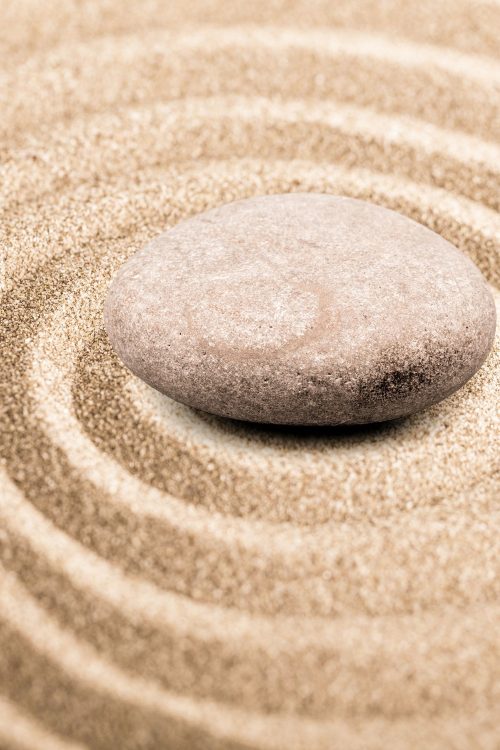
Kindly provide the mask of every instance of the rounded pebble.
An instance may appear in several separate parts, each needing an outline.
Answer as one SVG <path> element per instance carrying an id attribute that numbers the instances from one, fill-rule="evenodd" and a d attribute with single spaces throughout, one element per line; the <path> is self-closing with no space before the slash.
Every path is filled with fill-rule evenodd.
<path id="1" fill-rule="evenodd" d="M 356 424 L 393 419 L 423 409 L 455 392 L 479 369 L 491 347 L 495 329 L 495 307 L 491 293 L 479 270 L 467 257 L 439 235 L 396 212 L 359 200 L 329 195 L 296 193 L 252 198 L 231 203 L 183 221 L 134 255 L 116 274 L 105 302 L 105 327 L 115 351 L 130 370 L 165 395 L 200 410 L 235 419 L 278 424 L 314 425 Z"/>

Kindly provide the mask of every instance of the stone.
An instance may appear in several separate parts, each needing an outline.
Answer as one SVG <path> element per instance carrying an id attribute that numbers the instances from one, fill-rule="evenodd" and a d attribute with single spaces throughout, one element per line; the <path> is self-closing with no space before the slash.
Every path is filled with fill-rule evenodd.
<path id="1" fill-rule="evenodd" d="M 443 399 L 461 387 L 480 367 L 492 345 L 496 318 L 494 301 L 484 278 L 469 258 L 438 234 L 394 211 L 359 200 L 323 194 L 292 194 L 257 197 L 231 203 L 179 223 L 133 256 L 116 274 L 105 302 L 104 319 L 111 344 L 126 366 L 144 381 L 171 398 L 202 411 L 236 419 L 277 424 L 308 425 L 358 424 L 392 419 L 416 412 Z"/>

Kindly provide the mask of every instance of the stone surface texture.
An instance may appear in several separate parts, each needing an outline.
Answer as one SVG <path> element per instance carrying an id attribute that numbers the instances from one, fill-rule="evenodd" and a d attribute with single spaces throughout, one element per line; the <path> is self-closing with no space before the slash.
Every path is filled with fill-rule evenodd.
<path id="1" fill-rule="evenodd" d="M 487 285 L 478 269 L 465 255 L 437 234 L 394 211 L 359 200 L 323 194 L 294 193 L 240 200 L 183 221 L 135 254 L 115 275 L 105 303 L 105 327 L 115 351 L 131 371 L 163 394 L 197 409 L 236 419 L 279 424 L 356 424 L 392 419 L 423 409 L 455 392 L 479 369 L 491 347 L 495 329 L 495 305 Z"/>

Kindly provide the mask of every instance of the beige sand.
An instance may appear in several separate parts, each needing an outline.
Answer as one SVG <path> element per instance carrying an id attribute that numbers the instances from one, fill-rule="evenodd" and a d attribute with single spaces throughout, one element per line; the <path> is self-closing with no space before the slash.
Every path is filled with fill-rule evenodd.
<path id="1" fill-rule="evenodd" d="M 499 748 L 496 710 L 500 702 L 498 397 L 500 345 L 465 389 L 424 413 L 392 425 L 350 430 L 272 430 L 236 425 L 190 411 L 156 394 L 125 371 L 112 354 L 102 327 L 102 304 L 111 274 L 140 245 L 179 219 L 239 197 L 294 190 L 340 193 L 375 201 L 419 220 L 465 250 L 496 289 L 500 279 L 500 4 L 497 0 L 284 2 L 212 2 L 5 0 L 0 6 L 0 144 L 2 336 L 0 356 L 2 421 L 0 628 L 0 747 L 33 749 L 237 748 L 353 750 Z"/>

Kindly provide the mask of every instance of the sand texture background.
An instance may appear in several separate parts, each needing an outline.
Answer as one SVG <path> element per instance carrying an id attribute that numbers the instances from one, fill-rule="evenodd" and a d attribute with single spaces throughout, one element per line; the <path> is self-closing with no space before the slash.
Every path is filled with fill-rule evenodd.
<path id="1" fill-rule="evenodd" d="M 1 0 L 0 9 L 1 456 L 0 506 L 0 748 L 38 750 L 221 749 L 310 750 L 499 749 L 498 708 L 500 701 L 498 443 L 499 346 L 464 390 L 424 413 L 389 425 L 353 430 L 271 430 L 234 424 L 192 412 L 155 393 L 132 377 L 113 356 L 102 325 L 102 302 L 113 271 L 147 240 L 181 219 L 235 198 L 292 190 L 341 193 L 387 205 L 434 229 L 471 255 L 496 290 L 500 279 L 500 3 L 496 0 L 296 0 L 280 1 L 167 0 Z"/>

